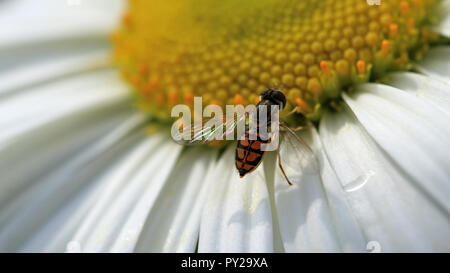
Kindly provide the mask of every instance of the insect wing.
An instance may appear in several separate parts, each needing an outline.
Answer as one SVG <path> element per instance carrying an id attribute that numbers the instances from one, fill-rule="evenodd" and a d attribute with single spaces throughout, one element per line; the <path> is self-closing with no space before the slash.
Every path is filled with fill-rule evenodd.
<path id="1" fill-rule="evenodd" d="M 186 124 L 186 122 L 180 118 L 177 120 L 172 128 L 172 136 L 175 141 L 176 142 L 183 145 L 189 145 L 206 144 L 216 140 L 226 140 L 228 135 L 233 134 L 238 126 L 245 122 L 245 115 L 236 119 L 226 120 L 222 117 L 214 117 L 210 119 L 204 120 L 200 123 L 196 124 L 197 123 Z"/>
<path id="2" fill-rule="evenodd" d="M 310 175 L 314 174 L 318 172 L 318 162 L 316 156 L 312 150 L 304 140 L 291 129 L 286 126 L 287 125 L 280 124 L 283 130 L 280 133 L 281 143 L 279 148 L 281 165 L 285 174 L 292 183 L 299 180 L 304 175 Z"/>

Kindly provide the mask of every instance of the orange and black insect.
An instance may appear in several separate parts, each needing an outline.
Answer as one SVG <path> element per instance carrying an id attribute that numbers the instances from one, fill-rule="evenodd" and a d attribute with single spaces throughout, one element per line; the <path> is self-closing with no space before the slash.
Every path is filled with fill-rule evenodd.
<path id="1" fill-rule="evenodd" d="M 240 177 L 244 177 L 248 173 L 254 171 L 259 165 L 261 163 L 266 152 L 261 149 L 262 144 L 268 144 L 268 137 L 266 133 L 262 134 L 258 127 L 262 123 L 260 119 L 265 118 L 267 126 L 268 128 L 271 124 L 272 120 L 271 106 L 274 105 L 278 106 L 280 110 L 284 108 L 286 103 L 286 99 L 283 93 L 279 90 L 267 89 L 260 94 L 260 101 L 256 106 L 256 118 L 255 123 L 258 130 L 246 130 L 243 139 L 242 138 L 238 141 L 236 150 L 235 161 L 236 168 L 238 169 Z M 259 108 L 264 106 L 266 107 L 267 117 L 260 117 L 259 114 L 263 111 L 259 111 Z"/>
<path id="2" fill-rule="evenodd" d="M 257 169 L 257 168 L 263 160 L 266 151 L 262 149 L 262 146 L 269 143 L 269 134 L 274 133 L 267 130 L 274 121 L 272 117 L 285 107 L 286 103 L 285 95 L 281 91 L 274 89 L 267 89 L 260 94 L 260 101 L 256 106 L 256 111 L 251 115 L 255 126 L 251 129 L 246 129 L 243 135 L 238 137 L 238 140 L 235 155 L 235 165 L 241 178 Z M 298 129 L 291 129 L 284 122 L 278 121 L 281 144 L 277 146 L 278 164 L 281 171 L 287 182 L 292 185 L 289 175 L 298 173 L 311 167 L 316 168 L 316 159 L 310 147 L 294 132 Z M 203 123 L 195 126 L 191 124 L 186 125 L 182 123 L 184 128 L 183 133 L 179 132 L 172 132 L 174 139 L 178 142 L 186 145 L 197 144 L 205 144 L 218 139 L 223 139 L 225 135 L 230 134 L 229 128 L 235 128 L 238 123 L 246 121 L 246 117 L 242 116 L 235 120 L 227 121 L 222 117 L 213 117 L 218 121 L 212 123 L 208 121 L 205 123 L 212 124 L 218 124 L 218 126 L 207 126 Z M 260 130 L 260 124 L 266 124 L 265 130 Z M 266 111 L 258 111 L 264 107 Z M 281 156 L 284 154 L 288 156 Z"/>

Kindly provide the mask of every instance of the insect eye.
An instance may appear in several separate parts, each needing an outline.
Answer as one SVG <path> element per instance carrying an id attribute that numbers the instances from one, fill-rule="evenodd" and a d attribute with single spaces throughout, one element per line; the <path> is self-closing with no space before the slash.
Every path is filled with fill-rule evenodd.
<path id="1" fill-rule="evenodd" d="M 273 97 L 274 97 L 274 98 L 278 103 L 281 109 L 283 109 L 284 108 L 286 103 L 286 99 L 283 93 L 282 92 L 278 92 L 276 93 L 275 93 Z"/>

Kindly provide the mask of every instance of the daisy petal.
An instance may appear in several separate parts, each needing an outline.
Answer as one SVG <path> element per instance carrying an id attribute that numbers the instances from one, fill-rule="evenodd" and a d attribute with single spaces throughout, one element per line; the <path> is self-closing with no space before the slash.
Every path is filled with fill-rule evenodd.
<path id="1" fill-rule="evenodd" d="M 389 86 L 378 84 L 366 84 L 359 87 L 355 95 L 351 96 L 344 95 L 345 100 L 368 132 L 387 154 L 392 157 L 397 164 L 416 181 L 416 183 L 435 199 L 446 211 L 450 211 L 450 201 L 448 197 L 450 193 L 450 155 L 444 147 L 450 147 L 450 129 L 448 125 L 450 121 L 449 117 L 425 101 L 404 91 Z"/>
<path id="2" fill-rule="evenodd" d="M 204 179 L 208 174 L 208 170 L 214 166 L 214 162 L 217 157 L 217 153 L 211 150 L 191 149 L 186 152 L 180 159 L 170 176 L 165 186 L 161 192 L 147 216 L 147 220 L 140 235 L 135 251 L 140 252 L 194 252 L 198 241 L 201 213 L 208 189 L 209 189 L 210 181 Z"/>
<path id="3" fill-rule="evenodd" d="M 119 157 L 118 163 L 109 165 L 105 170 L 105 173 L 95 180 L 99 186 L 89 192 L 83 203 L 87 206 L 80 206 L 77 211 L 71 219 L 63 224 L 60 230 L 52 239 L 46 248 L 49 251 L 65 251 L 67 246 L 67 251 L 75 251 L 79 252 L 83 250 L 85 237 L 89 234 L 87 229 L 91 228 L 95 228 L 96 221 L 110 206 L 116 195 L 120 194 L 122 188 L 126 183 L 142 165 L 155 149 L 157 144 L 161 141 L 161 137 L 157 136 L 150 137 L 144 134 L 140 133 L 132 139 L 133 145 L 129 145 L 127 151 Z M 75 244 L 79 246 L 78 250 L 71 248 L 69 244 Z"/>
<path id="4" fill-rule="evenodd" d="M 436 13 L 438 18 L 439 16 L 439 23 L 431 28 L 436 32 L 442 34 L 443 36 L 450 37 L 450 0 L 443 0 L 437 7 L 435 11 L 435 15 Z"/>
<path id="5" fill-rule="evenodd" d="M 36 87 L 39 83 L 41 85 L 53 80 L 55 80 L 82 72 L 91 71 L 105 66 L 108 54 L 106 48 L 102 49 L 98 49 L 85 51 L 74 51 L 67 55 L 62 57 L 52 56 L 45 56 L 45 59 L 30 63 L 28 62 L 23 65 L 16 68 L 11 66 L 5 71 L 0 71 L 0 96 L 11 95 L 17 95 L 18 92 L 23 91 L 29 91 Z M 17 63 L 17 57 L 15 57 L 13 61 Z"/>
<path id="6" fill-rule="evenodd" d="M 361 227 L 368 246 L 377 245 L 382 252 L 411 251 L 448 251 L 448 241 L 450 237 L 450 223 L 447 218 L 448 214 L 440 209 L 433 200 L 418 187 L 410 179 L 379 147 L 371 138 L 352 114 L 347 107 L 343 113 L 326 113 L 320 125 L 320 134 L 328 159 L 338 178 L 344 190 L 344 195 L 351 208 L 356 220 Z M 378 101 L 372 101 L 374 105 Z"/>
<path id="7" fill-rule="evenodd" d="M 152 180 L 151 183 L 140 198 L 139 203 L 137 203 L 127 221 L 124 225 L 114 244 L 111 248 L 111 252 L 132 252 L 135 248 L 138 239 L 144 226 L 146 220 L 156 201 L 161 200 L 157 197 L 167 198 L 167 195 L 163 195 L 163 189 L 167 188 L 171 181 L 167 179 L 170 173 L 174 173 L 174 169 L 175 159 L 177 158 L 182 146 L 178 145 L 171 141 L 166 145 L 170 146 L 172 150 L 165 155 L 164 161 L 157 174 L 152 176 Z M 196 239 L 194 234 L 192 239 L 191 245 L 195 246 Z M 161 212 L 168 213 L 167 207 L 164 207 Z M 178 181 L 186 182 L 186 180 L 180 180 Z M 150 219 L 151 221 L 155 221 L 155 219 Z M 154 236 L 159 234 L 151 234 Z M 158 237 L 162 239 L 166 237 Z M 197 176 L 197 182 L 199 177 Z"/>
<path id="8" fill-rule="evenodd" d="M 437 46 L 430 49 L 423 58 L 424 59 L 416 64 L 416 68 L 421 72 L 432 77 L 443 81 L 448 84 L 450 84 L 450 77 L 449 73 L 450 69 L 450 46 Z"/>
<path id="9" fill-rule="evenodd" d="M 438 80 L 420 74 L 408 72 L 398 72 L 396 73 L 391 73 L 384 79 L 384 83 L 395 87 L 402 90 L 409 92 L 417 97 L 426 101 L 434 106 L 446 114 L 450 116 L 450 84 L 448 84 Z"/>
<path id="10" fill-rule="evenodd" d="M 117 113 L 111 112 L 111 108 L 104 109 L 99 108 L 94 117 L 91 113 L 81 114 L 76 117 L 64 118 L 58 121 L 66 124 L 54 124 L 55 127 L 46 126 L 34 131 L 30 134 L 26 134 L 15 139 L 14 144 L 6 147 L 0 152 L 0 171 L 2 174 L 2 183 L 0 183 L 0 206 L 5 207 L 7 203 L 14 199 L 15 195 L 25 190 L 25 188 L 30 186 L 44 174 L 58 168 L 62 162 L 70 158 L 81 149 L 88 146 L 94 141 L 102 137 L 120 124 L 124 118 L 131 114 L 128 112 L 124 113 L 120 111 Z M 21 171 L 25 168 L 27 172 Z"/>
<path id="11" fill-rule="evenodd" d="M 291 172 L 289 178 L 293 185 L 289 186 L 279 168 L 276 168 L 275 177 L 275 202 L 284 249 L 288 252 L 338 252 L 340 248 L 336 233 L 334 229 L 327 201 L 321 181 L 319 172 L 313 173 L 305 173 L 299 166 L 296 173 Z M 306 132 L 302 139 L 306 139 Z M 315 160 L 315 158 L 311 158 L 308 160 Z M 296 153 L 294 149 L 291 153 Z M 298 142 L 297 145 L 302 145 Z"/>
<path id="12" fill-rule="evenodd" d="M 365 252 L 367 243 L 362 230 L 357 221 L 349 203 L 345 196 L 345 192 L 336 173 L 332 168 L 319 135 L 315 129 L 312 132 L 314 147 L 320 166 L 321 183 L 326 195 L 334 227 L 336 231 L 341 250 L 347 252 Z"/>
<path id="13" fill-rule="evenodd" d="M 82 251 L 82 246 L 80 242 L 73 240 L 75 235 L 83 226 L 82 224 L 90 217 L 96 213 L 92 212 L 99 209 L 98 203 L 100 196 L 109 196 L 119 191 L 121 186 L 142 163 L 143 161 L 152 152 L 148 148 L 149 137 L 142 133 L 130 135 L 129 139 L 124 143 L 119 143 L 123 148 L 123 153 L 113 158 L 110 156 L 98 158 L 108 164 L 100 171 L 98 175 L 92 178 L 88 178 L 87 187 L 78 193 L 74 194 L 59 210 L 54 216 L 50 218 L 44 226 L 36 232 L 23 249 L 26 252 L 32 251 L 47 252 L 78 252 Z M 100 198 L 103 201 L 107 198 Z"/>
<path id="14" fill-rule="evenodd" d="M 125 89 L 116 89 L 100 88 L 103 78 L 94 78 L 90 80 L 92 85 L 89 89 L 87 84 L 82 91 L 68 83 L 65 90 L 61 90 L 62 86 L 55 86 L 53 90 L 40 89 L 35 92 L 31 91 L 27 96 L 15 96 L 6 100 L 0 100 L 0 122 L 2 129 L 0 136 L 0 170 L 2 174 L 2 183 L 0 183 L 0 205 L 4 204 L 28 183 L 60 163 L 63 157 L 75 152 L 103 134 L 123 118 L 124 114 L 129 115 L 130 106 L 128 104 L 129 96 Z M 58 93 L 66 92 L 69 97 L 59 97 Z M 78 81 L 87 81 L 86 76 Z M 81 95 L 79 99 L 75 98 L 77 94 Z M 71 96 L 74 100 L 68 100 Z M 21 112 L 16 109 L 23 109 Z M 28 172 L 20 171 L 24 169 Z"/>
<path id="15" fill-rule="evenodd" d="M 277 213 L 275 197 L 275 168 L 277 160 L 277 152 L 267 152 L 264 158 L 263 165 L 266 184 L 268 189 L 272 212 L 273 234 L 274 240 L 273 244 L 274 252 L 281 253 L 285 252 L 284 244 L 282 239 L 278 217 Z"/>
<path id="16" fill-rule="evenodd" d="M 109 134 L 99 139 L 91 145 L 89 149 L 82 150 L 74 156 L 67 162 L 48 174 L 39 176 L 26 182 L 27 186 L 18 191 L 16 196 L 12 196 L 11 201 L 2 207 L 0 218 L 0 223 L 2 227 L 0 234 L 0 244 L 5 251 L 17 251 L 17 248 L 26 241 L 26 239 L 35 234 L 38 227 L 44 227 L 46 223 L 50 222 L 49 218 L 61 208 L 71 197 L 75 197 L 77 192 L 84 188 L 90 177 L 100 174 L 99 170 L 104 169 L 107 164 L 112 163 L 105 158 L 110 159 L 113 154 L 122 152 L 117 150 L 126 148 L 118 143 L 136 129 L 136 126 L 141 125 L 145 118 L 139 114 L 130 118 L 120 126 Z M 100 156 L 105 156 L 104 160 L 99 159 Z"/>
<path id="17" fill-rule="evenodd" d="M 108 32 L 112 30 L 120 20 L 118 20 L 124 6 L 124 2 L 120 0 L 109 0 L 81 1 L 71 0 L 67 1 L 53 0 L 42 0 L 38 2 L 31 0 L 20 0 L 2 4 L 4 5 L 0 11 L 0 25 L 4 26 L 0 29 L 0 49 L 3 50 L 26 44 L 28 45 L 51 41 L 67 39 L 74 41 L 81 38 L 97 36 L 106 37 Z"/>
<path id="18" fill-rule="evenodd" d="M 198 252 L 269 252 L 273 251 L 273 242 L 272 217 L 269 197 L 267 187 L 264 180 L 264 172 L 259 168 L 241 180 L 235 170 L 234 161 L 234 157 L 235 147 L 229 147 L 215 169 L 206 179 L 212 182 L 211 190 L 203 210 L 202 220 L 200 230 L 200 238 L 198 248 Z"/>
<path id="19" fill-rule="evenodd" d="M 152 154 L 145 158 L 143 164 L 137 169 L 125 180 L 121 180 L 120 187 L 114 184 L 116 192 L 114 195 L 103 195 L 83 223 L 72 241 L 79 242 L 84 252 L 107 252 L 111 250 L 119 235 L 125 233 L 129 239 L 129 245 L 125 245 L 123 251 L 128 251 L 132 249 L 146 218 L 142 218 L 148 211 L 159 191 L 165 182 L 167 176 L 174 164 L 180 150 L 180 146 L 170 142 L 162 141 L 167 136 L 151 137 L 152 141 L 148 144 L 148 150 L 152 150 Z M 106 205 L 107 210 L 101 208 Z M 164 157 L 164 161 L 160 160 Z"/>
<path id="20" fill-rule="evenodd" d="M 0 100 L 0 124 L 3 130 L 0 135 L 0 149 L 15 141 L 17 136 L 57 121 L 57 120 L 67 116 L 76 115 L 82 111 L 87 111 L 94 108 L 121 104 L 126 107 L 130 99 L 129 89 L 118 78 L 115 71 L 106 70 L 61 80 L 37 87 L 27 93 Z"/>

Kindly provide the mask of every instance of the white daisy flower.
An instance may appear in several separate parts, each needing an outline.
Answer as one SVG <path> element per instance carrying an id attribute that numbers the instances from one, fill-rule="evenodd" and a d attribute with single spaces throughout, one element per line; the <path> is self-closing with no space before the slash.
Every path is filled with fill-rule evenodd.
<path id="1" fill-rule="evenodd" d="M 297 6 L 288 1 L 280 9 L 274 0 L 257 1 L 237 7 L 234 0 L 223 8 L 233 8 L 233 21 L 226 10 L 211 8 L 206 0 L 197 11 L 190 10 L 191 1 L 168 1 L 164 4 L 148 1 L 133 1 L 129 8 L 124 1 L 94 0 L 19 0 L 0 2 L 0 157 L 0 252 L 441 252 L 450 250 L 450 128 L 450 90 L 449 1 L 433 4 L 431 0 L 381 2 L 379 7 L 369 5 L 364 1 L 308 1 Z M 298 109 L 297 118 L 314 122 L 318 126 L 300 133 L 312 148 L 319 163 L 319 172 L 305 175 L 300 168 L 290 177 L 294 185 L 289 187 L 276 164 L 276 154 L 268 152 L 262 165 L 242 180 L 234 167 L 235 145 L 229 145 L 223 150 L 211 147 L 184 148 L 171 140 L 168 127 L 159 124 L 170 117 L 170 108 L 177 103 L 189 103 L 194 95 L 202 95 L 206 104 L 253 104 L 261 88 L 270 83 L 280 83 L 290 105 Z M 246 6 L 253 4 L 261 18 L 247 15 L 254 11 Z M 189 13 L 204 16 L 190 21 Z M 113 33 L 113 47 L 108 37 Z M 305 19 L 298 19 L 297 14 L 305 15 Z"/>

